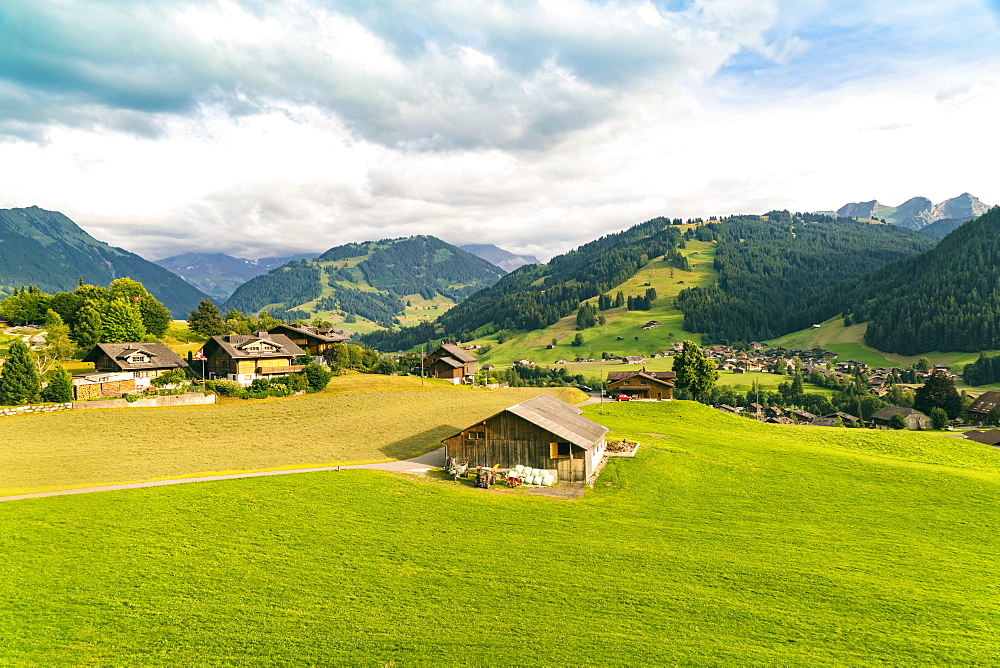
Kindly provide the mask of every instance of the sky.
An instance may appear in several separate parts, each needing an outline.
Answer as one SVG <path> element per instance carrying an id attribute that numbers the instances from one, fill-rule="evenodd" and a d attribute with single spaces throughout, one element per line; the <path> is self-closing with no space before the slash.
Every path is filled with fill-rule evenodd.
<path id="1" fill-rule="evenodd" d="M 338 2 L 333 0 L 0 0 L 0 208 L 32 206 L 63 212 L 97 238 L 154 260 L 183 252 L 220 252 L 251 258 L 323 251 L 341 243 L 429 233 L 454 244 L 489 243 L 544 259 L 657 216 L 690 218 L 785 209 L 811 212 L 874 199 L 892 206 L 918 195 L 939 202 L 968 191 L 989 204 L 1000 203 L 994 156 L 1000 154 L 1000 0 L 787 0 L 424 0 Z"/>

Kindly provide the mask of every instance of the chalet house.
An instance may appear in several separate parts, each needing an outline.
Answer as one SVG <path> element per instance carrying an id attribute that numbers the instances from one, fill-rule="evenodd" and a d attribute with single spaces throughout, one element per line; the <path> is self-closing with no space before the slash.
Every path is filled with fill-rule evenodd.
<path id="1" fill-rule="evenodd" d="M 272 335 L 280 334 L 285 336 L 293 343 L 313 356 L 321 356 L 326 351 L 337 345 L 349 340 L 349 337 L 338 334 L 331 328 L 322 328 L 304 324 L 287 324 L 283 323 L 269 328 L 268 333 Z"/>
<path id="2" fill-rule="evenodd" d="M 97 375 L 113 374 L 115 379 L 100 382 L 119 382 L 130 378 L 134 380 L 134 389 L 142 390 L 150 387 L 152 379 L 177 369 L 187 369 L 187 363 L 164 343 L 158 342 L 129 342 L 125 343 L 98 343 L 82 360 L 93 363 Z M 80 382 L 81 386 L 90 382 Z M 120 396 L 121 392 L 117 392 L 114 396 Z"/>
<path id="3" fill-rule="evenodd" d="M 453 344 L 443 344 L 426 356 L 421 362 L 421 366 L 428 375 L 433 378 L 439 378 L 447 380 L 453 384 L 471 383 L 476 371 L 477 358 Z"/>
<path id="4" fill-rule="evenodd" d="M 911 408 L 895 406 L 887 406 L 882 408 L 872 415 L 871 421 L 876 429 L 891 429 L 890 422 L 893 415 L 898 414 L 902 415 L 908 430 L 918 430 L 929 429 L 931 426 L 931 420 L 926 414 Z"/>
<path id="5" fill-rule="evenodd" d="M 624 364 L 640 364 L 644 362 L 645 358 L 641 356 L 626 356 L 621 359 Z"/>
<path id="6" fill-rule="evenodd" d="M 969 406 L 966 410 L 966 417 L 969 423 L 981 424 L 989 418 L 991 412 L 995 410 L 1000 414 L 1000 392 L 994 391 L 987 391 L 977 397 Z"/>
<path id="7" fill-rule="evenodd" d="M 836 412 L 823 417 L 835 420 L 839 417 L 845 426 L 851 426 L 856 425 L 859 421 L 859 417 L 843 412 Z"/>
<path id="8" fill-rule="evenodd" d="M 804 423 L 811 423 L 817 416 L 807 411 L 793 408 L 787 411 L 788 416 L 797 422 Z"/>
<path id="9" fill-rule="evenodd" d="M 302 371 L 304 366 L 292 364 L 297 357 L 308 354 L 283 334 L 271 334 L 266 331 L 261 331 L 254 335 L 228 335 L 214 336 L 206 342 L 201 351 L 205 361 L 205 371 L 207 379 L 226 379 L 235 381 L 246 387 L 256 379 Z"/>
<path id="10" fill-rule="evenodd" d="M 528 367 L 535 366 L 535 362 L 527 359 L 521 358 L 522 359 L 517 359 L 512 362 L 516 365 L 524 366 Z"/>
<path id="11" fill-rule="evenodd" d="M 633 399 L 647 399 L 672 400 L 675 371 L 649 372 L 644 369 L 634 371 L 608 371 L 608 381 L 609 393 L 617 395 L 622 394 L 626 395 Z"/>
<path id="12" fill-rule="evenodd" d="M 443 440 L 446 450 L 446 458 L 468 463 L 470 467 L 481 466 L 494 466 L 508 469 L 520 464 L 554 473 L 558 480 L 566 482 L 586 482 L 596 475 L 605 452 L 605 435 L 608 429 L 582 416 L 580 410 L 548 394 L 542 394 L 534 398 L 512 406 Z"/>

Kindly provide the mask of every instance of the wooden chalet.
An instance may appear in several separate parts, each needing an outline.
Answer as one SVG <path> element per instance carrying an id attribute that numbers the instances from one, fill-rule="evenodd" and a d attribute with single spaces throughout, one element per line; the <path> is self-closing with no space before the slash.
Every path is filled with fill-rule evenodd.
<path id="1" fill-rule="evenodd" d="M 350 338 L 337 333 L 331 328 L 322 328 L 304 324 L 289 324 L 284 323 L 271 327 L 268 331 L 269 335 L 280 334 L 284 335 L 295 344 L 312 355 L 318 356 L 337 345 L 349 340 Z"/>
<path id="2" fill-rule="evenodd" d="M 892 429 L 890 422 L 894 414 L 899 414 L 903 417 L 907 430 L 918 430 L 929 429 L 931 426 L 931 419 L 925 414 L 912 408 L 896 406 L 885 406 L 873 414 L 871 418 L 874 428 L 879 429 Z"/>
<path id="3" fill-rule="evenodd" d="M 596 475 L 605 453 L 605 435 L 608 429 L 582 416 L 580 410 L 548 394 L 542 394 L 534 398 L 520 403 L 477 423 L 442 441 L 446 448 L 446 458 L 476 466 L 494 466 L 505 469 L 521 465 L 548 471 L 564 482 L 586 482 Z"/>
<path id="4" fill-rule="evenodd" d="M 966 409 L 966 418 L 968 422 L 976 424 L 981 424 L 987 421 L 994 410 L 1000 413 L 1000 392 L 994 391 L 987 391 L 977 397 Z"/>
<path id="5" fill-rule="evenodd" d="M 640 370 L 628 371 L 609 371 L 607 377 L 610 394 L 618 395 L 623 394 L 633 399 L 649 399 L 672 400 L 675 372 L 671 371 L 653 372 L 646 371 L 644 367 Z"/>
<path id="6" fill-rule="evenodd" d="M 266 331 L 261 331 L 254 335 L 228 335 L 214 336 L 206 342 L 201 351 L 205 361 L 205 371 L 207 379 L 226 379 L 235 381 L 247 387 L 256 379 L 301 371 L 305 367 L 293 364 L 296 357 L 308 354 L 283 334 L 271 334 Z"/>
<path id="7" fill-rule="evenodd" d="M 445 379 L 454 384 L 471 383 L 476 371 L 477 358 L 453 344 L 443 344 L 422 359 L 421 366 L 428 377 Z"/>
<path id="8" fill-rule="evenodd" d="M 85 385 L 91 382 L 82 380 L 84 376 L 89 376 L 93 379 L 100 376 L 114 375 L 114 380 L 107 380 L 102 382 L 119 382 L 134 379 L 133 389 L 143 390 L 150 387 L 152 379 L 177 369 L 186 369 L 188 365 L 182 358 L 165 344 L 160 342 L 128 342 L 124 343 L 99 343 L 83 358 L 83 362 L 93 362 L 95 369 L 95 374 L 82 374 L 80 385 Z"/>

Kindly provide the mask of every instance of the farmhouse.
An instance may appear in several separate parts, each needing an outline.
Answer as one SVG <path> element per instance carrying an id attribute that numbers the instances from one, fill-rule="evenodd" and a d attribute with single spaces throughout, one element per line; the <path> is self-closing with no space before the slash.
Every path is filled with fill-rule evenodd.
<path id="1" fill-rule="evenodd" d="M 302 371 L 304 366 L 292 364 L 296 357 L 306 355 L 305 351 L 283 334 L 270 334 L 266 331 L 261 331 L 254 335 L 226 335 L 214 336 L 206 342 L 201 351 L 206 362 L 205 371 L 209 379 L 226 379 L 235 381 L 244 386 L 249 386 L 254 379 Z"/>
<path id="2" fill-rule="evenodd" d="M 672 400 L 675 372 L 671 371 L 655 372 L 649 372 L 644 369 L 634 371 L 609 371 L 607 379 L 610 393 L 626 395 L 633 399 L 651 399 Z"/>
<path id="3" fill-rule="evenodd" d="M 873 414 L 871 418 L 873 424 L 876 429 L 891 429 L 890 422 L 893 415 L 898 414 L 902 415 L 908 430 L 916 430 L 929 429 L 931 426 L 931 420 L 926 414 L 911 408 L 896 406 L 885 406 Z"/>
<path id="4" fill-rule="evenodd" d="M 966 439 L 976 441 L 976 442 L 991 446 L 1000 444 L 1000 430 L 996 429 L 992 429 L 985 431 L 973 430 L 967 431 L 962 435 Z"/>
<path id="5" fill-rule="evenodd" d="M 987 391 L 982 394 L 973 401 L 966 410 L 967 420 L 972 423 L 981 424 L 989 418 L 991 412 L 996 411 L 1000 414 L 1000 392 L 994 391 Z"/>
<path id="6" fill-rule="evenodd" d="M 184 369 L 188 366 L 177 354 L 161 342 L 130 342 L 126 343 L 98 343 L 82 360 L 94 364 L 95 372 L 75 375 L 72 381 L 75 400 L 83 400 L 107 397 L 119 397 L 123 394 L 144 390 L 150 387 L 153 379 L 176 369 Z"/>
<path id="7" fill-rule="evenodd" d="M 425 357 L 421 362 L 421 366 L 429 377 L 445 379 L 454 384 L 471 383 L 476 371 L 477 358 L 453 344 L 443 344 Z"/>
<path id="8" fill-rule="evenodd" d="M 443 440 L 447 457 L 474 466 L 495 466 L 501 468 L 510 468 L 520 464 L 554 472 L 559 480 L 567 482 L 585 482 L 595 475 L 604 456 L 606 428 L 582 416 L 580 410 L 548 394 L 542 394 L 534 398 L 512 406 Z"/>
<path id="9" fill-rule="evenodd" d="M 273 335 L 280 334 L 287 336 L 293 343 L 314 356 L 319 356 L 336 345 L 348 341 L 349 337 L 338 334 L 331 328 L 322 328 L 304 324 L 289 324 L 283 323 L 269 328 L 268 333 Z"/>

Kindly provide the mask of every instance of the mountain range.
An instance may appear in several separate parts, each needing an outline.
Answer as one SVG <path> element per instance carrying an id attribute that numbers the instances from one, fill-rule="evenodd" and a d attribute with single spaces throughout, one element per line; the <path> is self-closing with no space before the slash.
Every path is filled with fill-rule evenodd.
<path id="1" fill-rule="evenodd" d="M 225 300 L 242 284 L 257 276 L 290 262 L 317 257 L 318 253 L 255 259 L 250 259 L 235 257 L 221 253 L 196 253 L 192 252 L 156 260 L 156 264 L 176 274 L 186 281 L 205 293 L 220 300 Z"/>
<path id="2" fill-rule="evenodd" d="M 0 291 L 7 294 L 19 286 L 33 285 L 48 293 L 75 290 L 81 277 L 85 283 L 106 286 L 116 278 L 129 277 L 140 282 L 169 309 L 175 318 L 183 318 L 207 295 L 169 271 L 132 253 L 95 239 L 64 214 L 33 207 L 0 210 Z"/>
<path id="3" fill-rule="evenodd" d="M 964 222 L 985 214 L 990 207 L 968 192 L 963 194 L 934 205 L 927 197 L 914 197 L 896 207 L 884 205 L 875 200 L 863 202 L 845 204 L 834 212 L 822 212 L 842 217 L 862 219 L 876 219 L 898 226 L 914 230 L 922 230 L 939 221 L 954 221 L 952 225 L 939 226 L 933 230 L 935 236 L 940 239 L 944 234 L 937 236 L 943 229 L 949 231 Z"/>
<path id="4" fill-rule="evenodd" d="M 508 251 L 491 244 L 469 244 L 460 246 L 460 248 L 472 254 L 485 260 L 509 273 L 522 266 L 529 264 L 541 264 L 539 260 L 533 256 L 527 255 L 517 255 Z"/>
<path id="5" fill-rule="evenodd" d="M 288 263 L 241 285 L 225 303 L 224 308 L 255 314 L 265 309 L 277 317 L 298 318 L 320 316 L 335 322 L 355 322 L 358 317 L 383 327 L 391 327 L 401 321 L 408 307 L 437 310 L 494 284 L 504 272 L 487 261 L 432 236 L 412 237 L 341 245 L 330 249 L 315 259 L 305 259 Z"/>

